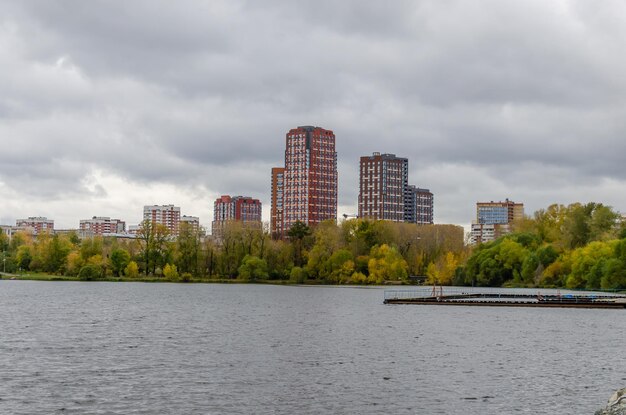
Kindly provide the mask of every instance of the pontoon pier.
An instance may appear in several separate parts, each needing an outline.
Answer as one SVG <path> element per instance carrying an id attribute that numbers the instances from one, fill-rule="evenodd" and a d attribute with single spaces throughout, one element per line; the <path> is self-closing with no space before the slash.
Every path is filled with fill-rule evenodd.
<path id="1" fill-rule="evenodd" d="M 594 292 L 570 292 L 562 293 L 558 290 L 549 290 L 542 293 L 541 290 L 517 289 L 504 289 L 449 287 L 433 287 L 410 290 L 384 290 L 384 304 L 407 304 L 440 305 L 481 306 L 528 307 L 593 308 L 626 309 L 626 295 Z"/>

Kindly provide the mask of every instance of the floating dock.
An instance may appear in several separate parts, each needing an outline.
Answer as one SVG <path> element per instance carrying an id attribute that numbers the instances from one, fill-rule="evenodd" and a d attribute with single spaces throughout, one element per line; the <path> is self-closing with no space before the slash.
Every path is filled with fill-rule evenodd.
<path id="1" fill-rule="evenodd" d="M 463 306 L 521 307 L 593 308 L 598 309 L 626 309 L 626 295 L 587 292 L 583 293 L 575 293 L 569 292 L 561 294 L 559 290 L 543 293 L 539 291 L 534 292 L 526 289 L 512 290 L 469 288 L 461 288 L 457 287 L 451 288 L 434 287 L 414 290 L 386 290 L 384 294 L 384 304 L 450 305 Z"/>

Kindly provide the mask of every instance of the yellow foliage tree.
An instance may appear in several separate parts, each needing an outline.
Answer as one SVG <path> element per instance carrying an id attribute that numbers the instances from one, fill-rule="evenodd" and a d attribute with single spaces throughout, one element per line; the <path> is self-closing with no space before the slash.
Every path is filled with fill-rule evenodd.
<path id="1" fill-rule="evenodd" d="M 368 266 L 369 276 L 368 281 L 372 283 L 381 283 L 385 281 L 398 281 L 408 279 L 408 267 L 407 263 L 396 249 L 386 244 L 372 247 Z"/>
<path id="2" fill-rule="evenodd" d="M 130 261 L 124 270 L 124 275 L 129 278 L 137 278 L 139 274 L 138 264 L 134 261 Z"/>

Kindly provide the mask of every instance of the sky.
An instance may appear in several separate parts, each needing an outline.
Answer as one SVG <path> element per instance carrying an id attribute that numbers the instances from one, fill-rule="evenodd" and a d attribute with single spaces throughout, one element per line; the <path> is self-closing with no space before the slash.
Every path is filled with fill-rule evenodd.
<path id="1" fill-rule="evenodd" d="M 357 213 L 359 157 L 377 151 L 409 158 L 409 183 L 431 190 L 435 196 L 435 223 L 469 224 L 475 217 L 475 202 L 508 199 L 524 203 L 527 215 L 555 203 L 600 202 L 626 212 L 626 5 L 623 1 L 509 0 L 340 1 L 146 0 L 3 0 L 0 4 L 0 224 L 14 224 L 17 218 L 42 215 L 55 220 L 55 228 L 77 228 L 79 220 L 105 215 L 134 224 L 141 222 L 143 205 L 175 204 L 210 228 L 214 199 L 223 194 L 251 196 L 262 200 L 264 221 L 270 218 L 270 168 L 284 164 L 285 133 L 299 125 L 314 125 L 335 131 L 339 181 L 338 215 Z"/>

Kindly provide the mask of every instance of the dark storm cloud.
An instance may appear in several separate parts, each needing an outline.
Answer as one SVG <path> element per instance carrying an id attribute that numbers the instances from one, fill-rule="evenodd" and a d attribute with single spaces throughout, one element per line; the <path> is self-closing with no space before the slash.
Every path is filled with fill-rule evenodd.
<path id="1" fill-rule="evenodd" d="M 0 181 L 18 195 L 60 198 L 67 194 L 104 199 L 107 192 L 86 180 L 95 170 L 122 177 L 133 187 L 164 183 L 206 194 L 247 194 L 261 198 L 269 211 L 269 167 L 282 164 L 285 132 L 298 125 L 315 124 L 336 131 L 339 157 L 340 205 L 355 210 L 359 156 L 379 150 L 410 158 L 410 182 L 435 191 L 438 221 L 469 223 L 477 200 L 509 197 L 526 202 L 531 211 L 556 201 L 567 203 L 583 199 L 576 186 L 625 210 L 624 201 L 607 192 L 626 188 L 622 154 L 626 154 L 626 102 L 624 5 L 616 0 L 591 4 L 580 1 L 398 1 L 393 3 L 353 1 L 135 1 L 64 1 L 4 1 L 0 23 L 0 151 L 7 162 L 0 163 Z"/>

